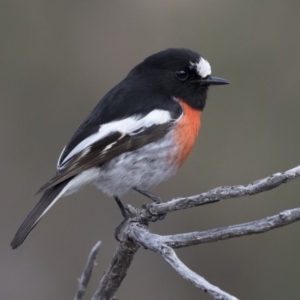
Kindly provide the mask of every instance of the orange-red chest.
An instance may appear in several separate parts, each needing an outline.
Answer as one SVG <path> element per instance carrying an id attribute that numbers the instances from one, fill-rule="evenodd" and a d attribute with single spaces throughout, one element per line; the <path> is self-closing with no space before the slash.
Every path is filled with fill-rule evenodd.
<path id="1" fill-rule="evenodd" d="M 202 111 L 194 109 L 184 102 L 180 100 L 179 101 L 183 109 L 183 115 L 176 126 L 175 131 L 175 137 L 177 145 L 177 151 L 175 161 L 179 168 L 183 164 L 187 157 L 190 153 L 194 145 L 201 126 L 201 121 Z"/>

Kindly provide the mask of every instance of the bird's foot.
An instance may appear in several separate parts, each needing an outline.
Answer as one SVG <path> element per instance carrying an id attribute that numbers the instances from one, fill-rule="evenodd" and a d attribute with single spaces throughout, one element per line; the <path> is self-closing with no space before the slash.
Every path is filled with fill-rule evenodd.
<path id="1" fill-rule="evenodd" d="M 136 187 L 133 188 L 133 189 L 138 192 L 150 199 L 157 204 L 161 203 L 162 201 L 163 200 L 159 197 L 145 190 L 140 189 Z"/>
<path id="2" fill-rule="evenodd" d="M 138 192 L 150 199 L 156 204 L 160 204 L 162 201 L 163 200 L 159 197 L 145 190 L 140 189 L 136 187 L 133 188 L 133 189 Z M 166 214 L 154 214 L 150 211 L 152 204 L 150 203 L 146 203 L 144 206 L 151 218 L 150 217 L 149 221 L 155 222 L 159 220 L 163 220 L 165 218 Z"/>
<path id="3" fill-rule="evenodd" d="M 116 196 L 114 197 L 121 211 L 122 215 L 124 218 L 124 219 L 116 228 L 114 234 L 115 239 L 119 242 L 123 242 L 122 241 L 119 237 L 121 231 L 124 226 L 130 217 L 130 216 L 128 212 L 119 198 L 119 197 Z"/>
<path id="4" fill-rule="evenodd" d="M 147 212 L 150 216 L 149 221 L 155 222 L 159 220 L 163 220 L 165 218 L 166 214 L 167 213 L 161 214 L 156 214 L 152 212 L 151 211 L 151 207 L 154 205 L 151 203 L 146 203 L 144 206 Z"/>

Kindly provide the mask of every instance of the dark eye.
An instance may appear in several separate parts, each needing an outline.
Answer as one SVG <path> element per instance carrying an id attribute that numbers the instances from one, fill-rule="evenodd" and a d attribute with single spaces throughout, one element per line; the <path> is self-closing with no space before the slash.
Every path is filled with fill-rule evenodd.
<path id="1" fill-rule="evenodd" d="M 184 70 L 178 70 L 177 72 L 176 70 L 176 75 L 179 80 L 184 81 L 189 77 L 189 75 L 188 71 Z"/>

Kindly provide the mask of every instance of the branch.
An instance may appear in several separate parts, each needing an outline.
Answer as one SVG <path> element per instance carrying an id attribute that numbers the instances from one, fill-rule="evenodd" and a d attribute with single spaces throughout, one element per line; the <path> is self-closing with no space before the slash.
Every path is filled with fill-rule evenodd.
<path id="1" fill-rule="evenodd" d="M 287 182 L 300 176 L 300 166 L 282 173 L 277 173 L 265 178 L 253 182 L 245 186 L 240 185 L 220 187 L 198 195 L 184 198 L 178 198 L 164 203 L 156 204 L 151 204 L 144 209 L 140 209 L 127 205 L 126 210 L 130 218 L 124 230 L 125 241 L 119 244 L 115 252 L 112 263 L 102 279 L 98 288 L 92 300 L 111 300 L 122 282 L 130 265 L 134 255 L 137 251 L 140 245 L 150 249 L 155 252 L 160 253 L 165 260 L 170 264 L 177 273 L 196 287 L 209 294 L 215 299 L 230 300 L 237 300 L 237 298 L 223 291 L 217 287 L 211 284 L 202 277 L 191 270 L 179 259 L 172 248 L 177 248 L 222 240 L 246 235 L 262 233 L 272 229 L 287 225 L 300 220 L 300 208 L 293 209 L 284 211 L 276 215 L 264 218 L 256 221 L 198 232 L 161 236 L 150 232 L 146 226 L 148 222 L 158 220 L 157 216 L 170 212 L 215 202 L 226 199 L 252 195 L 275 188 L 282 184 Z"/>
<path id="2" fill-rule="evenodd" d="M 197 206 L 215 202 L 219 201 L 223 199 L 227 199 L 253 195 L 266 191 L 273 189 L 284 183 L 286 183 L 300 176 L 300 165 L 294 168 L 289 170 L 282 173 L 276 173 L 272 175 L 262 179 L 253 182 L 245 186 L 241 185 L 231 186 L 225 186 L 216 188 L 204 193 L 203 193 L 189 197 L 181 198 L 177 198 L 170 201 L 158 204 L 153 204 L 149 205 L 149 209 L 151 213 L 157 215 L 175 211 L 178 210 L 190 208 Z"/>
<path id="3" fill-rule="evenodd" d="M 167 245 L 173 248 L 178 248 L 223 240 L 231 238 L 254 234 L 263 233 L 270 230 L 288 225 L 300 220 L 300 208 L 294 208 L 296 209 L 287 210 L 279 213 L 275 215 L 258 220 L 246 223 L 219 228 L 204 231 L 200 232 L 195 232 L 163 236 L 163 242 Z"/>
<path id="4" fill-rule="evenodd" d="M 228 299 L 232 300 L 237 298 L 221 290 L 217 287 L 211 284 L 202 277 L 191 270 L 181 262 L 172 248 L 178 248 L 205 243 L 217 241 L 235 237 L 261 233 L 280 227 L 288 225 L 300 220 L 300 208 L 294 208 L 296 209 L 287 210 L 275 215 L 251 222 L 199 232 L 194 232 L 182 234 L 163 236 L 151 233 L 149 231 L 145 226 L 137 223 L 131 223 L 126 230 L 126 234 L 139 244 L 155 252 L 160 253 L 167 262 L 176 270 L 178 274 L 191 283 L 196 287 L 209 294 L 215 299 Z"/>
<path id="5" fill-rule="evenodd" d="M 108 269 L 105 273 L 100 283 L 100 284 L 93 297 L 92 300 L 111 300 L 116 292 L 127 273 L 128 268 L 129 268 L 133 258 L 140 246 L 134 243 L 126 237 L 124 241 L 118 244 L 117 248 L 113 257 L 111 264 Z"/>
<path id="6" fill-rule="evenodd" d="M 78 289 L 75 296 L 74 300 L 82 300 L 91 277 L 93 268 L 96 264 L 96 258 L 102 241 L 98 241 L 92 249 L 89 255 L 88 259 L 81 276 L 78 280 Z"/>
<path id="7" fill-rule="evenodd" d="M 135 241 L 146 248 L 161 254 L 164 259 L 169 263 L 178 274 L 196 287 L 209 294 L 215 299 L 222 300 L 238 300 L 237 298 L 223 291 L 217 287 L 211 284 L 202 277 L 187 267 L 177 256 L 173 249 L 165 244 L 162 237 L 158 235 L 150 233 L 146 226 L 136 223 L 131 223 L 126 229 L 126 234 Z"/>

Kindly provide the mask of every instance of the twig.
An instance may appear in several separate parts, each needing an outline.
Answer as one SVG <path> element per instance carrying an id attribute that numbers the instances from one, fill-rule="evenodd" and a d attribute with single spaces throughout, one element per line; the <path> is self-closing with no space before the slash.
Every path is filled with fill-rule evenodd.
<path id="1" fill-rule="evenodd" d="M 256 194 L 273 189 L 284 183 L 286 183 L 300 176 L 300 165 L 294 168 L 289 170 L 282 173 L 277 173 L 262 179 L 253 182 L 245 186 L 241 185 L 231 186 L 225 186 L 216 188 L 209 191 L 201 194 L 183 198 L 177 198 L 164 203 L 156 204 L 151 204 L 148 209 L 154 214 L 163 214 L 174 211 L 184 209 L 190 208 L 201 205 L 205 204 L 212 203 L 219 201 L 223 199 L 235 198 L 243 196 L 248 196 Z"/>
<path id="2" fill-rule="evenodd" d="M 121 243 L 119 243 L 116 250 L 111 263 L 108 269 L 105 273 L 100 283 L 100 284 L 93 297 L 92 300 L 111 300 L 116 292 L 125 276 L 135 254 L 140 246 L 130 240 L 124 235 L 124 241 Z"/>
<path id="3" fill-rule="evenodd" d="M 162 241 L 167 245 L 173 248 L 178 248 L 205 243 L 218 241 L 247 235 L 263 233 L 270 230 L 280 227 L 288 225 L 300 220 L 300 208 L 294 208 L 296 209 L 287 210 L 275 215 L 258 220 L 246 223 L 208 230 L 200 232 L 195 232 L 180 234 L 170 235 L 166 236 L 162 236 Z"/>
<path id="4" fill-rule="evenodd" d="M 78 280 L 78 289 L 75 296 L 74 300 L 82 300 L 91 277 L 92 273 L 92 271 L 96 263 L 96 258 L 102 241 L 98 241 L 92 249 L 89 255 L 88 259 L 81 276 Z"/>
<path id="5" fill-rule="evenodd" d="M 135 223 L 131 223 L 126 229 L 126 233 L 134 240 L 138 243 L 147 248 L 153 251 L 161 254 L 164 259 L 168 262 L 179 275 L 188 281 L 196 287 L 209 294 L 215 299 L 222 300 L 237 300 L 237 298 L 223 291 L 217 287 L 211 284 L 206 280 L 202 277 L 193 271 L 188 268 L 177 256 L 173 249 L 162 242 L 164 240 L 160 236 L 150 233 L 148 229 L 143 225 Z"/>

